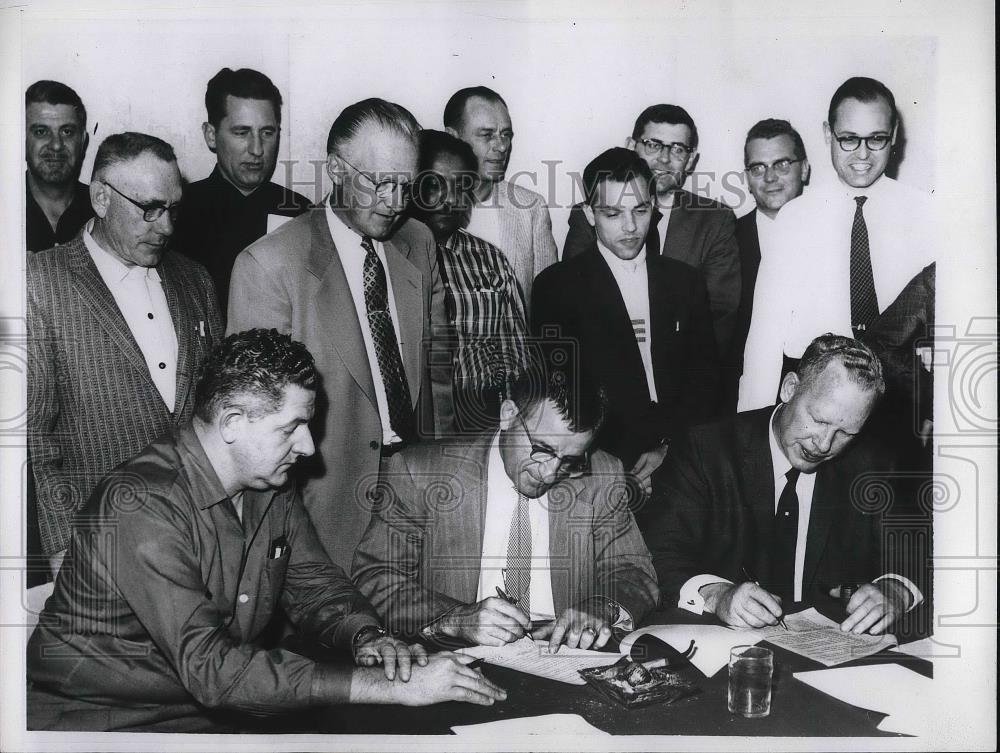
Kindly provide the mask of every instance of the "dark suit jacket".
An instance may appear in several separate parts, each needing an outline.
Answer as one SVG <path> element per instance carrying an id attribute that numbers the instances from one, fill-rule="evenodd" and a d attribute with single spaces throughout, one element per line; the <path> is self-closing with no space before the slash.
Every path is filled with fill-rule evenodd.
<path id="1" fill-rule="evenodd" d="M 728 352 L 723 355 L 723 366 L 722 413 L 727 414 L 735 413 L 738 401 L 739 381 L 743 371 L 743 357 L 750 326 L 756 280 L 761 258 L 757 228 L 757 208 L 736 220 L 736 236 L 740 254 L 741 287 L 740 300 L 736 315 L 734 335 Z"/>
<path id="2" fill-rule="evenodd" d="M 740 294 L 739 257 L 735 235 L 735 216 L 732 210 L 720 202 L 682 190 L 677 193 L 671 212 L 665 244 L 658 236 L 656 226 L 660 213 L 654 212 L 647 241 L 647 251 L 653 247 L 652 254 L 659 255 L 661 248 L 664 256 L 684 262 L 701 271 L 707 286 L 717 344 L 720 352 L 726 352 L 731 341 Z M 580 203 L 572 208 L 569 219 L 569 230 L 564 246 L 562 260 L 568 260 L 590 251 L 596 251 L 596 233 L 585 217 Z"/>
<path id="3" fill-rule="evenodd" d="M 487 497 L 488 454 L 495 434 L 485 433 L 474 438 L 417 445 L 393 457 L 393 472 L 384 476 L 381 496 L 373 511 L 370 524 L 355 554 L 352 577 L 389 627 L 411 636 L 451 608 L 476 602 L 481 566 Z M 628 610 L 637 623 L 658 604 L 659 594 L 649 556 L 624 497 L 621 464 L 609 455 L 598 451 L 592 457 L 590 475 L 564 480 L 549 490 L 549 550 L 555 615 L 596 595 L 612 599 Z"/>
<path id="4" fill-rule="evenodd" d="M 228 332 L 236 332 L 255 327 L 273 327 L 304 343 L 313 355 L 323 383 L 313 424 L 317 453 L 302 467 L 305 473 L 304 502 L 330 559 L 346 570 L 369 520 L 369 506 L 363 497 L 364 482 L 378 477 L 383 437 L 369 361 L 357 313 L 340 257 L 332 238 L 322 206 L 296 218 L 256 242 L 238 256 L 233 268 L 229 306 Z M 388 275 L 392 285 L 399 322 L 398 341 L 412 401 L 423 435 L 452 430 L 450 359 L 434 359 L 429 352 L 431 331 L 445 332 L 444 294 L 433 239 L 428 229 L 414 220 L 407 220 L 385 244 Z"/>
<path id="5" fill-rule="evenodd" d="M 173 251 L 166 252 L 157 268 L 175 330 L 178 346 L 175 406 L 171 414 L 150 376 L 144 357 L 114 299 L 87 250 L 81 235 L 67 245 L 29 255 L 27 268 L 28 384 L 28 439 L 36 484 L 40 531 L 44 554 L 53 554 L 68 547 L 72 518 L 102 477 L 165 432 L 186 422 L 193 412 L 195 378 L 202 361 L 222 336 L 222 321 L 211 278 L 202 266 Z"/>
<path id="6" fill-rule="evenodd" d="M 744 567 L 767 587 L 770 577 L 770 558 L 774 512 L 774 487 L 768 437 L 771 407 L 739 414 L 692 430 L 686 440 L 673 447 L 653 482 L 655 511 L 644 531 L 667 604 L 676 605 L 681 587 L 690 578 L 701 573 L 717 575 L 736 582 L 745 582 Z M 891 464 L 862 438 L 842 455 L 820 466 L 817 472 L 807 537 L 803 585 L 803 601 L 820 600 L 824 591 L 841 584 L 869 582 L 888 571 L 900 574 L 920 585 L 913 561 L 897 548 L 882 547 L 888 509 L 893 502 Z"/>
<path id="7" fill-rule="evenodd" d="M 557 338 L 570 338 L 578 345 L 580 361 L 589 376 L 603 384 L 608 396 L 607 417 L 598 440 L 599 446 L 620 458 L 629 469 L 639 455 L 686 426 L 713 417 L 717 406 L 718 365 L 706 290 L 701 274 L 687 265 L 665 257 L 647 257 L 650 315 L 649 329 L 657 403 L 650 403 L 646 376 L 633 329 L 619 286 L 602 255 L 596 250 L 545 269 L 536 280 L 531 323 L 536 336 L 554 333 Z"/>

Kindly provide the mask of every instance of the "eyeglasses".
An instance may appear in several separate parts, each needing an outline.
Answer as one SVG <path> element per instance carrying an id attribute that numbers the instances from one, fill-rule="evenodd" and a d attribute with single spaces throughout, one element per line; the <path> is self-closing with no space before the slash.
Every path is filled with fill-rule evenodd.
<path id="1" fill-rule="evenodd" d="M 774 162 L 769 165 L 764 163 L 754 163 L 747 166 L 746 170 L 753 178 L 760 178 L 765 176 L 769 168 L 779 175 L 787 175 L 790 171 L 792 165 L 803 161 L 802 159 L 782 159 Z"/>
<path id="2" fill-rule="evenodd" d="M 373 175 L 356 167 L 340 154 L 336 155 L 354 171 L 365 178 L 372 185 L 375 195 L 380 199 L 387 201 L 392 199 L 399 191 L 402 201 L 406 204 L 410 199 L 410 185 L 409 181 L 401 183 L 391 178 L 385 178 L 381 180 L 377 180 Z"/>
<path id="3" fill-rule="evenodd" d="M 170 220 L 175 223 L 179 217 L 180 205 L 178 202 L 168 206 L 160 202 L 154 202 L 146 204 L 141 203 L 123 193 L 114 186 L 106 181 L 101 181 L 106 185 L 122 197 L 144 212 L 143 213 L 143 219 L 147 222 L 151 223 L 157 221 L 165 212 L 169 213 Z"/>
<path id="4" fill-rule="evenodd" d="M 887 134 L 875 134 L 867 137 L 851 136 L 839 136 L 834 133 L 834 137 L 842 150 L 849 152 L 857 150 L 863 141 L 868 150 L 873 151 L 881 151 L 891 142 L 891 136 Z"/>
<path id="5" fill-rule="evenodd" d="M 665 143 L 655 139 L 640 139 L 640 143 L 648 156 L 659 156 L 664 149 L 669 149 L 669 156 L 679 159 L 684 158 L 691 153 L 695 151 L 695 148 L 679 142 Z"/>
<path id="6" fill-rule="evenodd" d="M 546 464 L 557 458 L 559 463 L 555 474 L 560 477 L 577 478 L 582 477 L 589 469 L 589 458 L 588 454 L 559 456 L 546 447 L 537 444 L 531 435 L 521 415 L 516 414 L 530 443 L 531 449 L 529 457 L 534 462 L 540 464 Z"/>

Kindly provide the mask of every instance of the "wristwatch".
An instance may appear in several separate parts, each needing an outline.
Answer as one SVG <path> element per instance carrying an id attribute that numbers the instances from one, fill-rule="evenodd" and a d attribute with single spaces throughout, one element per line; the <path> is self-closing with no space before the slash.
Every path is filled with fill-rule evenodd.
<path id="1" fill-rule="evenodd" d="M 352 653 L 356 654 L 358 649 L 362 644 L 379 637 L 388 635 L 387 630 L 381 626 L 369 624 L 358 630 L 353 636 L 351 645 L 352 649 Z"/>

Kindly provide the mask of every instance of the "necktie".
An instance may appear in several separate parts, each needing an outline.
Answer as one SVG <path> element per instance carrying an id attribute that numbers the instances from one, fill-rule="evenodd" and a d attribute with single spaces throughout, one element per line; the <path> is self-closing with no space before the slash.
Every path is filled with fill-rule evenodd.
<path id="1" fill-rule="evenodd" d="M 794 601 L 794 586 L 796 543 L 798 530 L 798 500 L 795 488 L 800 472 L 792 467 L 786 474 L 786 484 L 780 495 L 774 521 L 773 549 L 774 553 L 771 574 L 772 587 L 777 595 L 781 597 L 786 607 Z"/>
<path id="2" fill-rule="evenodd" d="M 363 236 L 362 245 L 366 252 L 363 268 L 363 283 L 368 322 L 386 395 L 391 428 L 404 442 L 412 439 L 414 434 L 414 419 L 409 389 L 402 363 L 395 331 L 389 310 L 387 284 L 384 268 L 369 237 Z"/>
<path id="3" fill-rule="evenodd" d="M 857 205 L 852 228 L 851 239 L 850 274 L 851 323 L 855 336 L 864 331 L 879 314 L 879 309 L 873 276 L 868 233 L 862 207 L 867 200 L 867 196 L 859 196 L 855 198 Z"/>
<path id="4" fill-rule="evenodd" d="M 508 547 L 507 567 L 505 577 L 505 587 L 509 596 L 517 598 L 519 607 L 530 616 L 530 600 L 531 530 L 528 512 L 528 500 L 524 495 L 518 494 L 517 506 L 511 523 Z"/>

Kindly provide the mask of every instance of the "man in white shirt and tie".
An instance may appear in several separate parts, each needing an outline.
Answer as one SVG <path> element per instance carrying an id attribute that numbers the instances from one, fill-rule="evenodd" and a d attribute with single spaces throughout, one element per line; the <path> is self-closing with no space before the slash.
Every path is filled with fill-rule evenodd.
<path id="1" fill-rule="evenodd" d="M 590 450 L 603 418 L 603 394 L 599 389 L 576 388 L 576 376 L 555 368 L 543 373 L 534 367 L 515 384 L 512 398 L 502 402 L 499 430 L 474 438 L 416 446 L 397 455 L 354 560 L 352 576 L 394 633 L 499 646 L 526 636 L 548 639 L 552 649 L 563 643 L 570 647 L 601 648 L 611 636 L 612 628 L 631 629 L 658 603 L 659 594 L 648 553 L 625 501 L 621 464 L 609 454 Z"/>

